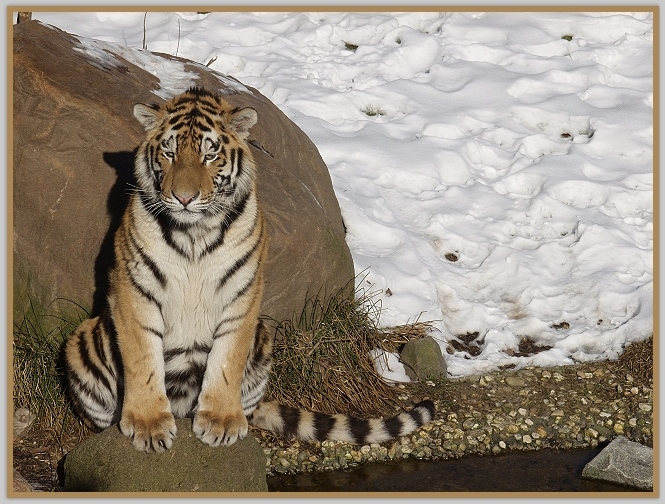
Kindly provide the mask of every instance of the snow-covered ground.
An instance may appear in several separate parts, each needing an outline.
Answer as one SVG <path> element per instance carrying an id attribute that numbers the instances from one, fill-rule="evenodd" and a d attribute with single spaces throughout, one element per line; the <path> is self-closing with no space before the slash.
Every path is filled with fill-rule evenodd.
<path id="1" fill-rule="evenodd" d="M 452 375 L 477 374 L 511 364 L 547 366 L 618 357 L 627 343 L 647 339 L 653 332 L 653 17 L 650 12 L 564 13 L 471 12 L 373 13 L 221 13 L 44 13 L 34 12 L 33 18 L 78 35 L 139 49 L 167 53 L 197 61 L 259 90 L 311 137 L 327 163 L 348 231 L 347 240 L 362 284 L 382 301 L 381 325 L 389 326 L 418 321 L 432 321 Z M 162 94 L 179 93 L 194 82 L 156 66 L 150 70 L 163 80 Z M 458 335 L 475 335 L 476 351 L 447 353 Z M 550 348 L 528 356 L 518 345 L 527 338 L 532 346 Z M 134 53 L 136 60 L 151 61 L 149 55 Z M 83 41 L 81 46 L 93 52 L 94 43 Z"/>

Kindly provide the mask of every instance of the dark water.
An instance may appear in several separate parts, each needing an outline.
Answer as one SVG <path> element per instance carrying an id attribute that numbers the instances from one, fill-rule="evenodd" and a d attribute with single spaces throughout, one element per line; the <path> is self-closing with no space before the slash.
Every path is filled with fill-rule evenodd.
<path id="1" fill-rule="evenodd" d="M 581 475 L 583 467 L 600 452 L 601 448 L 582 450 L 542 450 L 526 452 L 517 452 L 488 456 L 471 456 L 454 460 L 432 461 L 410 460 L 395 462 L 369 464 L 349 469 L 337 471 L 291 475 L 277 475 L 268 478 L 269 491 L 274 492 L 636 492 L 636 489 L 614 484 L 582 479 Z"/>

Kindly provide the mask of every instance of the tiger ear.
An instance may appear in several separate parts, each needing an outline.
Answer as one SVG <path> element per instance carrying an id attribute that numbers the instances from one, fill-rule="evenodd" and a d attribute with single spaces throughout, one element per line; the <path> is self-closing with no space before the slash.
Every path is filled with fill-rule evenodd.
<path id="1" fill-rule="evenodd" d="M 256 124 L 257 120 L 257 114 L 256 110 L 250 107 L 247 107 L 233 112 L 230 117 L 230 126 L 238 133 L 241 138 L 247 138 L 250 128 Z"/>
<path id="2" fill-rule="evenodd" d="M 160 123 L 158 109 L 157 107 L 139 103 L 134 106 L 134 115 L 138 121 L 142 124 L 146 131 L 149 131 L 157 127 Z"/>

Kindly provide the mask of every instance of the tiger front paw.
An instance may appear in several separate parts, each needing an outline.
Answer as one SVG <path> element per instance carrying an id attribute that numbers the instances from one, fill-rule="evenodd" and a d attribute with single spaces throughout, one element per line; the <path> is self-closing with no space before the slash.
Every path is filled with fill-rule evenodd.
<path id="1" fill-rule="evenodd" d="M 149 416 L 143 416 L 130 412 L 123 412 L 120 424 L 120 429 L 123 434 L 131 439 L 133 445 L 137 450 L 145 452 L 155 451 L 156 452 L 162 452 L 171 448 L 177 432 L 174 416 L 171 412 L 163 412 Z"/>
<path id="2" fill-rule="evenodd" d="M 193 431 L 202 442 L 208 445 L 215 447 L 221 445 L 228 446 L 245 437 L 248 431 L 248 422 L 242 410 L 236 412 L 231 414 L 227 413 L 215 413 L 203 410 L 196 413 L 193 424 Z"/>

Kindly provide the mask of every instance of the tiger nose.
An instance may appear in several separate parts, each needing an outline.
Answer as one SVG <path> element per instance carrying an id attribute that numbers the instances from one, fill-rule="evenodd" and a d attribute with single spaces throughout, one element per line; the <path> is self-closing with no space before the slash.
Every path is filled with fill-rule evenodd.
<path id="1" fill-rule="evenodd" d="M 185 207 L 197 196 L 198 196 L 198 192 L 194 194 L 179 194 L 172 191 L 173 196 Z"/>

